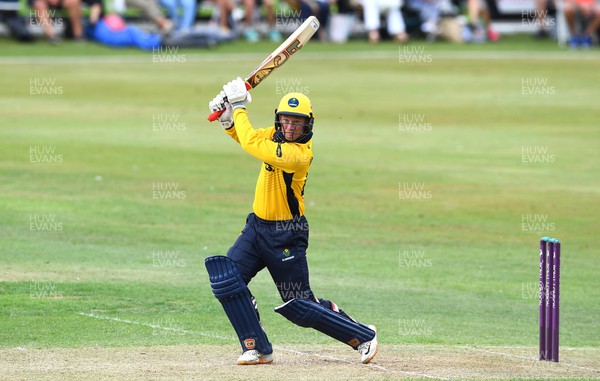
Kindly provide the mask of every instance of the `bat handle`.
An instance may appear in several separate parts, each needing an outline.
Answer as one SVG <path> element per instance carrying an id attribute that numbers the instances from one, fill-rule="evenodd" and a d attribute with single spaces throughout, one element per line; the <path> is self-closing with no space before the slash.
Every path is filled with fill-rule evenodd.
<path id="1" fill-rule="evenodd" d="M 211 113 L 208 117 L 208 121 L 211 122 L 215 121 L 225 110 L 219 110 Z"/>
<path id="2" fill-rule="evenodd" d="M 207 118 L 209 122 L 212 122 L 218 119 L 218 117 L 220 117 L 225 110 L 223 109 L 224 110 L 220 110 L 212 112 Z M 246 80 L 245 85 L 247 90 L 251 90 L 252 88 L 252 87 Z M 226 97 L 224 100 L 227 101 Z"/>

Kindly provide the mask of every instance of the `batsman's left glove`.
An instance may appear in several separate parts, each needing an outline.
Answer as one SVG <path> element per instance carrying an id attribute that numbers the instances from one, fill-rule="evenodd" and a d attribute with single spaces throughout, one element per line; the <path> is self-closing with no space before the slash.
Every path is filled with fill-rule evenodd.
<path id="1" fill-rule="evenodd" d="M 209 102 L 209 107 L 211 112 L 219 111 L 224 110 L 224 111 L 218 118 L 219 121 L 224 129 L 230 129 L 233 125 L 233 108 L 229 102 L 225 100 L 226 96 L 225 92 L 221 91 L 213 100 Z"/>

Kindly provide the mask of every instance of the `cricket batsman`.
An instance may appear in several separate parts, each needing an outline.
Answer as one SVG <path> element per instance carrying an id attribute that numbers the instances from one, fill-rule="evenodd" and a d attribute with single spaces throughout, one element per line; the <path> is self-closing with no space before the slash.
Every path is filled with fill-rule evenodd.
<path id="1" fill-rule="evenodd" d="M 254 276 L 266 266 L 285 304 L 274 309 L 293 323 L 303 327 L 311 327 L 358 350 L 362 363 L 367 364 L 373 359 L 378 350 L 377 332 L 375 326 L 360 324 L 331 301 L 316 297 L 310 288 L 306 254 L 308 246 L 309 226 L 304 215 L 305 209 L 303 198 L 309 169 L 313 159 L 312 142 L 314 117 L 310 100 L 303 93 L 289 93 L 282 98 L 275 112 L 274 126 L 262 129 L 254 129 L 249 120 L 246 105 L 252 100 L 243 80 L 239 77 L 223 86 L 223 90 L 209 104 L 211 112 L 225 110 L 218 119 L 226 133 L 247 152 L 262 162 L 256 187 L 252 213 L 247 216 L 246 225 L 226 256 L 209 256 L 205 261 L 214 295 L 221 303 L 240 341 L 242 353 L 237 361 L 238 365 L 267 364 L 273 362 L 273 349 L 261 324 L 256 301 L 247 286 Z"/>

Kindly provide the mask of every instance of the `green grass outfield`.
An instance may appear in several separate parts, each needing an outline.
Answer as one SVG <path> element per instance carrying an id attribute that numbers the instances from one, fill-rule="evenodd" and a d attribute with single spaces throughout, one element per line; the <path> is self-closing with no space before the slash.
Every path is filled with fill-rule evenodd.
<path id="1" fill-rule="evenodd" d="M 561 344 L 566 347 L 600 347 L 596 321 L 600 315 L 600 253 L 596 244 L 600 211 L 600 133 L 598 121 L 600 58 L 598 52 L 568 52 L 546 42 L 539 46 L 518 37 L 495 45 L 478 46 L 362 44 L 335 46 L 312 43 L 254 90 L 249 112 L 255 127 L 268 126 L 278 100 L 288 89 L 308 92 L 315 110 L 314 160 L 306 188 L 307 217 L 311 225 L 309 262 L 314 293 L 333 300 L 359 320 L 378 325 L 383 344 L 419 343 L 524 346 L 536 347 L 538 331 L 538 239 L 544 235 L 558 236 L 563 242 L 561 297 Z M 218 302 L 212 296 L 203 262 L 208 255 L 224 254 L 240 232 L 251 204 L 260 163 L 241 150 L 217 125 L 206 122 L 207 103 L 225 81 L 248 73 L 274 48 L 272 44 L 248 45 L 241 42 L 206 51 L 182 50 L 172 55 L 182 63 L 156 63 L 152 53 L 108 49 L 91 45 L 29 46 L 2 41 L 0 57 L 0 222 L 0 348 L 34 348 L 192 344 L 230 344 L 235 357 L 236 339 Z M 281 303 L 266 271 L 250 283 L 273 343 L 333 343 L 331 339 L 312 331 L 295 327 L 271 309 Z M 173 199 L 155 198 L 152 187 L 157 183 L 178 187 Z M 177 128 L 165 131 L 164 117 Z M 405 192 L 412 187 L 423 188 L 415 194 Z M 168 332 L 151 326 L 175 328 Z M 121 319 L 144 324 L 123 324 Z"/>

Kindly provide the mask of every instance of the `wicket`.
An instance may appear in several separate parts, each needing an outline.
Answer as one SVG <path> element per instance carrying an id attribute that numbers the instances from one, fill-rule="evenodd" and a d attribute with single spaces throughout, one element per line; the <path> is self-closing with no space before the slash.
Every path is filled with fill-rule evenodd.
<path id="1" fill-rule="evenodd" d="M 557 238 L 542 237 L 540 241 L 540 266 L 539 270 L 540 280 L 540 317 L 539 324 L 540 328 L 539 337 L 539 360 L 559 362 L 559 302 L 560 280 L 560 259 L 561 243 Z"/>

